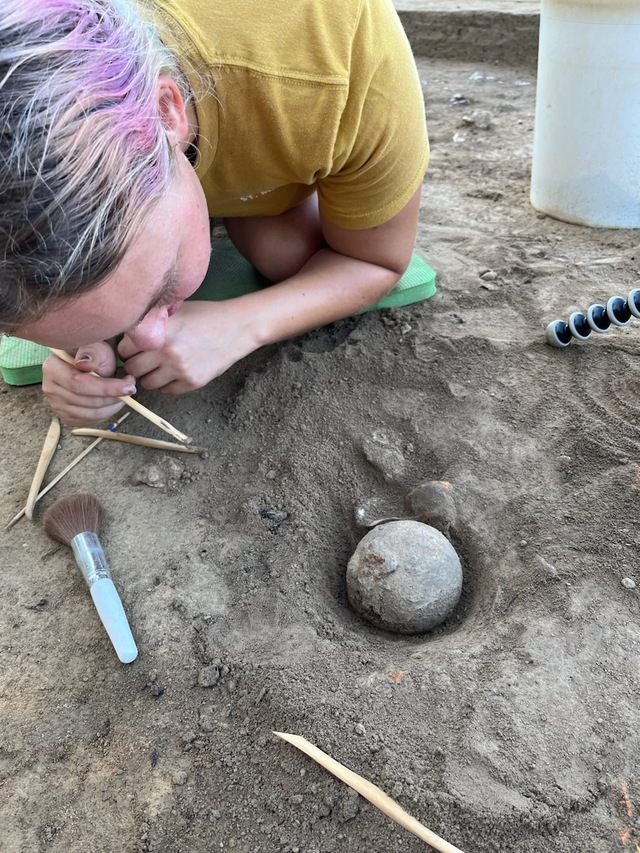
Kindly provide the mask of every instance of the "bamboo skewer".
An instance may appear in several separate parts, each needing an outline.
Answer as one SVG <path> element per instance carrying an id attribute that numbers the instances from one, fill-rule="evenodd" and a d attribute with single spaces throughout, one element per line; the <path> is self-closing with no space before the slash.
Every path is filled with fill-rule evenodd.
<path id="1" fill-rule="evenodd" d="M 127 395 L 118 397 L 121 401 L 169 434 L 177 440 L 183 443 L 190 444 L 191 438 L 178 430 L 169 423 L 144 406 L 132 397 Z M 70 354 L 63 350 L 55 348 L 50 348 L 51 352 L 64 361 L 71 365 L 75 365 L 75 360 Z M 92 371 L 91 375 L 99 375 Z"/>
<path id="2" fill-rule="evenodd" d="M 93 449 L 104 439 L 97 438 L 66 466 L 36 497 L 36 503 L 47 493 L 74 467 Z M 26 513 L 26 505 L 20 512 L 16 514 L 6 526 L 7 531 L 16 524 Z M 121 424 L 131 413 L 127 412 L 115 422 L 116 426 Z"/>
<path id="3" fill-rule="evenodd" d="M 116 433 L 110 431 L 91 428 L 78 428 L 71 431 L 73 435 L 82 436 L 90 436 L 99 437 L 103 439 L 112 440 L 159 449 L 190 453 L 203 453 L 205 448 L 184 445 L 130 434 Z"/>
<path id="4" fill-rule="evenodd" d="M 377 786 L 357 774 L 335 760 L 304 738 L 300 736 L 279 732 L 272 733 L 295 746 L 353 789 L 392 819 L 422 840 L 441 853 L 463 853 L 460 849 L 441 838 L 411 816 L 404 809 Z"/>
<path id="5" fill-rule="evenodd" d="M 59 419 L 54 416 L 49 427 L 31 485 L 25 508 L 25 516 L 32 521 L 33 512 L 39 490 L 47 470 L 55 452 L 60 436 L 61 428 Z"/>

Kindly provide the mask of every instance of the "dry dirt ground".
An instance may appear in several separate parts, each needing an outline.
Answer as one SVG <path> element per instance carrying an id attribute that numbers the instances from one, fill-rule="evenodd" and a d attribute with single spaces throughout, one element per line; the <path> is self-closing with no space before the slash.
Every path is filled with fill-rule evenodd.
<path id="1" fill-rule="evenodd" d="M 208 448 L 208 457 L 174 457 L 185 468 L 162 489 L 131 483 L 140 465 L 162 461 L 158 451 L 103 442 L 43 500 L 37 522 L 55 497 L 90 489 L 107 507 L 102 540 L 140 648 L 139 659 L 128 667 L 117 663 L 70 552 L 24 519 L 1 539 L 0 848 L 4 853 L 241 853 L 415 853 L 426 846 L 289 745 L 272 736 L 272 729 L 300 734 L 378 785 L 428 827 L 466 852 L 608 853 L 640 851 L 639 603 L 639 583 L 640 408 L 636 372 L 640 350 L 638 322 L 561 351 L 543 341 L 546 322 L 638 285 L 639 232 L 585 229 L 539 215 L 528 202 L 535 88 L 531 45 L 514 45 L 511 60 L 419 57 L 434 153 L 426 184 L 417 247 L 438 271 L 439 294 L 423 304 L 361 316 L 255 354 L 202 391 L 177 400 L 146 393 L 142 400 Z M 407 637 L 379 632 L 350 610 L 345 591 L 345 566 L 364 530 L 353 521 L 356 506 L 375 496 L 400 516 L 407 491 L 430 478 L 452 483 L 459 517 L 450 535 L 464 566 L 464 590 L 458 609 L 443 627 L 425 636 Z M 23 505 L 50 417 L 37 386 L 0 389 L 1 516 L 8 520 Z M 85 443 L 65 430 L 51 472 L 56 473 Z M 134 414 L 127 431 L 164 437 Z M 504 44 L 501 17 L 495 17 L 495 44 Z"/>

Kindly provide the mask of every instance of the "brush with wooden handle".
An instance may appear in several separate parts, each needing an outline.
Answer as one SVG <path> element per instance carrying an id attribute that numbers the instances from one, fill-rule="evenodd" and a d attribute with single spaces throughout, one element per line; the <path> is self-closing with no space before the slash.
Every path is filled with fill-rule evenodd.
<path id="1" fill-rule="evenodd" d="M 103 517 L 103 506 L 92 493 L 79 493 L 58 499 L 49 509 L 44 517 L 43 526 L 47 536 L 70 547 L 88 585 L 97 611 L 121 663 L 131 663 L 137 656 L 138 652 L 126 615 L 116 588 L 111 578 L 105 555 L 98 536 Z"/>
<path id="2" fill-rule="evenodd" d="M 190 444 L 192 440 L 189 436 L 179 431 L 168 422 L 141 404 L 131 396 L 125 395 L 119 397 L 120 400 L 179 441 L 185 444 Z M 59 358 L 71 365 L 75 365 L 75 358 L 65 351 L 55 348 L 50 348 L 50 351 Z M 90 375 L 98 376 L 93 370 Z"/>

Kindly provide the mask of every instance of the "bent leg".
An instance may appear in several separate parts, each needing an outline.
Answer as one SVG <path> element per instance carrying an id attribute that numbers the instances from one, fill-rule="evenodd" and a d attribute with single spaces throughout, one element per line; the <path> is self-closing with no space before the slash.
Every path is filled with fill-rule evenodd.
<path id="1" fill-rule="evenodd" d="M 294 275 L 325 245 L 320 224 L 317 197 L 315 193 L 297 206 L 275 216 L 258 216 L 225 218 L 224 223 L 228 234 L 238 251 L 252 263 L 261 274 L 274 283 L 284 280 Z"/>

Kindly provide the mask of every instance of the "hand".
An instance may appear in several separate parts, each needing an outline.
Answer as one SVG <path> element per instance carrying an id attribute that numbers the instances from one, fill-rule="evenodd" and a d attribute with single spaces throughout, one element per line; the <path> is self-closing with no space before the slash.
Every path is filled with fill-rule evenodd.
<path id="1" fill-rule="evenodd" d="M 111 419 L 124 405 L 117 397 L 135 393 L 135 381 L 130 375 L 123 378 L 101 378 L 112 377 L 116 366 L 116 355 L 111 345 L 104 341 L 82 347 L 75 353 L 76 363 L 72 366 L 53 354 L 44 362 L 42 389 L 53 410 L 65 424 L 72 426 L 94 425 Z M 91 376 L 93 371 L 100 376 Z"/>
<path id="2" fill-rule="evenodd" d="M 160 349 L 142 352 L 126 333 L 118 348 L 118 353 L 128 374 L 137 377 L 139 386 L 172 394 L 181 394 L 204 386 L 259 346 L 252 333 L 253 299 L 257 294 L 218 302 L 187 302 L 168 320 L 165 341 Z"/>

